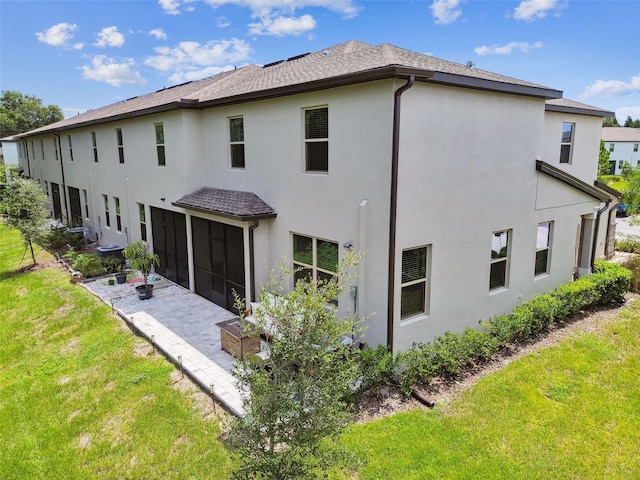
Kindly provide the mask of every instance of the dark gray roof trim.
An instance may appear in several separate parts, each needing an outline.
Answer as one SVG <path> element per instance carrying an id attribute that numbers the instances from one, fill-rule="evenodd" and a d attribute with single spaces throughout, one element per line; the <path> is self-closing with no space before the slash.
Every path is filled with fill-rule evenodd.
<path id="1" fill-rule="evenodd" d="M 570 186 L 603 202 L 608 202 L 612 201 L 612 196 L 606 192 L 600 189 L 590 185 L 575 177 L 567 173 L 562 170 L 540 160 L 536 160 L 536 170 L 546 174 Z"/>
<path id="2" fill-rule="evenodd" d="M 562 97 L 562 91 L 540 86 L 511 83 L 454 74 L 439 72 L 435 72 L 431 79 L 431 83 L 435 83 L 453 86 L 507 93 L 512 94 L 539 97 L 547 99 L 557 99 Z"/>
<path id="3" fill-rule="evenodd" d="M 253 193 L 240 191 L 219 189 L 207 187 L 204 187 L 183 197 L 172 203 L 173 206 L 243 221 L 271 218 L 275 218 L 277 215 L 274 209 Z"/>
<path id="4" fill-rule="evenodd" d="M 609 111 L 567 99 L 551 99 L 546 102 L 545 107 L 546 111 L 584 115 L 603 117 L 603 118 L 615 116 L 614 112 Z"/>
<path id="5" fill-rule="evenodd" d="M 622 193 L 619 191 L 610 187 L 604 183 L 597 180 L 594 181 L 594 186 L 609 193 L 610 194 L 618 198 L 622 198 Z"/>

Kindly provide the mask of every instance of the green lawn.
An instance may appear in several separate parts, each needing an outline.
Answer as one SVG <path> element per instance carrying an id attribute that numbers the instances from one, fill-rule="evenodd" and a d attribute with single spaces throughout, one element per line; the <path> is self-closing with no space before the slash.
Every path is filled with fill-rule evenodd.
<path id="1" fill-rule="evenodd" d="M 369 424 L 351 426 L 344 436 L 346 445 L 360 457 L 364 465 L 360 470 L 360 479 L 400 478 L 405 479 L 636 479 L 640 477 L 640 302 L 622 311 L 619 321 L 604 324 L 601 332 L 585 334 L 523 358 L 511 364 L 503 371 L 485 378 L 446 408 L 437 408 L 433 411 L 419 410 L 393 416 Z"/>
<path id="2" fill-rule="evenodd" d="M 122 322 L 85 290 L 70 283 L 67 273 L 53 269 L 19 272 L 24 249 L 17 234 L 0 225 L 0 479 L 86 479 L 90 478 L 137 479 L 226 479 L 232 465 L 229 453 L 218 440 L 221 430 L 215 417 L 204 418 L 194 405 L 191 395 L 174 389 L 170 375 L 173 367 L 158 355 L 135 355 L 141 341 L 123 328 Z M 585 334 L 516 361 L 500 372 L 487 377 L 447 407 L 403 413 L 363 425 L 351 425 L 343 436 L 345 448 L 357 457 L 357 477 L 347 467 L 339 478 L 382 479 L 640 479 L 640 304 L 623 309 L 618 321 L 605 324 L 598 332 Z M 42 261 L 51 258 L 38 249 Z"/>
<path id="3" fill-rule="evenodd" d="M 196 409 L 191 396 L 172 387 L 170 377 L 172 366 L 158 355 L 135 356 L 134 344 L 142 342 L 122 327 L 122 322 L 110 314 L 110 309 L 83 289 L 69 283 L 69 275 L 57 269 L 41 269 L 24 273 L 17 272 L 17 268 L 30 262 L 29 255 L 20 263 L 24 249 L 18 236 L 0 223 L 0 391 L 0 479 L 56 479 L 123 478 L 152 479 L 227 478 L 231 465 L 228 453 L 218 440 L 220 429 L 216 418 L 204 419 Z M 51 257 L 39 250 L 40 259 L 47 262 Z"/>

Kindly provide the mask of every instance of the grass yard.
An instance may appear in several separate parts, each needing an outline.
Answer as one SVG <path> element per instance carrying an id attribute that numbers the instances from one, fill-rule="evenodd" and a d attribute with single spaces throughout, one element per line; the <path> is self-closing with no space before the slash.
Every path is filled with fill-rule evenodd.
<path id="1" fill-rule="evenodd" d="M 504 370 L 486 377 L 451 404 L 431 411 L 417 410 L 397 415 L 364 425 L 352 425 L 344 436 L 345 444 L 362 459 L 360 479 L 593 479 L 640 479 L 640 299 L 635 304 L 622 310 L 619 321 L 606 321 L 596 333 L 586 333 L 518 360 Z"/>
<path id="2" fill-rule="evenodd" d="M 230 456 L 219 441 L 219 419 L 212 415 L 207 419 L 196 409 L 192 396 L 173 387 L 171 378 L 172 366 L 124 328 L 121 321 L 110 314 L 110 309 L 96 301 L 90 293 L 69 283 L 69 275 L 58 269 L 47 268 L 19 273 L 19 267 L 30 264 L 29 255 L 20 263 L 24 250 L 19 235 L 0 224 L 0 411 L 0 479 L 87 479 L 91 478 L 134 479 L 226 479 L 231 467 Z M 50 262 L 52 257 L 38 249 L 39 261 Z"/>
<path id="3" fill-rule="evenodd" d="M 0 479 L 125 479 L 227 479 L 232 466 L 230 454 L 218 440 L 221 431 L 218 416 L 201 414 L 192 395 L 174 388 L 175 369 L 122 326 L 122 322 L 83 288 L 70 284 L 68 274 L 58 269 L 40 268 L 23 272 L 19 268 L 30 263 L 17 233 L 0 225 Z M 448 405 L 431 410 L 418 409 L 365 424 L 351 425 L 342 436 L 346 450 L 360 460 L 353 475 L 350 468 L 332 478 L 355 479 L 625 479 L 640 477 L 640 300 L 620 311 L 617 321 L 602 321 L 599 328 L 513 362 L 504 370 L 490 375 Z M 37 249 L 41 262 L 51 262 L 51 256 Z"/>

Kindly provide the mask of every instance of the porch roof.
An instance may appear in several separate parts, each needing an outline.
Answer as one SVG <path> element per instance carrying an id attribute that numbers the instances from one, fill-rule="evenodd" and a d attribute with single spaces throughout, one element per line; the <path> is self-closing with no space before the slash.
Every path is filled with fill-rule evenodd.
<path id="1" fill-rule="evenodd" d="M 233 190 L 229 190 L 207 187 L 203 187 L 171 203 L 175 206 L 187 209 L 243 221 L 271 218 L 275 218 L 277 214 L 275 210 L 254 193 Z"/>

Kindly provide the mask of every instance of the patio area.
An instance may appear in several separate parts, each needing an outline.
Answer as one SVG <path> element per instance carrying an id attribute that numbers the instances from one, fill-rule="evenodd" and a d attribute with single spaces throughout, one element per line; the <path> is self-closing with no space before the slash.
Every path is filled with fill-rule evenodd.
<path id="1" fill-rule="evenodd" d="M 213 390 L 214 397 L 228 410 L 235 415 L 240 416 L 244 415 L 241 396 L 232 372 L 234 357 L 221 348 L 220 329 L 216 323 L 236 318 L 235 314 L 157 275 L 153 275 L 154 294 L 152 298 L 147 300 L 139 300 L 134 286 L 141 283 L 129 283 L 110 285 L 105 277 L 85 282 L 81 284 L 109 305 L 132 327 L 151 342 L 200 386 L 206 392 Z"/>

